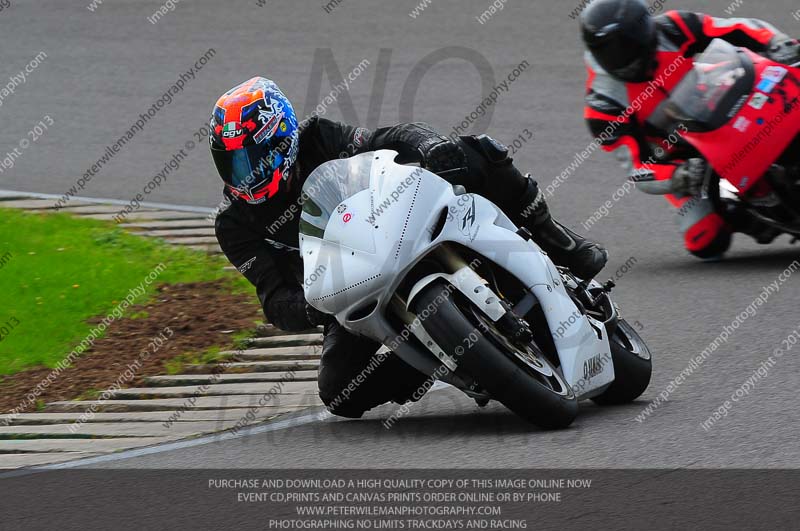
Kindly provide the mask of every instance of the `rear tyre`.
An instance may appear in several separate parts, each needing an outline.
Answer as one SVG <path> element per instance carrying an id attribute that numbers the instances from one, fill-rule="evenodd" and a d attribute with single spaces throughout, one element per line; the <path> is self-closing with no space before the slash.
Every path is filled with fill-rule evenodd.
<path id="1" fill-rule="evenodd" d="M 419 294 L 414 303 L 414 310 L 430 307 L 438 308 L 423 321 L 425 329 L 438 345 L 458 363 L 459 370 L 468 374 L 478 382 L 489 394 L 519 416 L 543 428 L 554 429 L 567 427 L 572 423 L 578 413 L 578 404 L 574 394 L 557 369 L 552 366 L 534 343 L 525 348 L 516 347 L 500 333 L 489 319 L 465 302 L 463 308 L 458 306 L 455 295 L 443 283 L 437 282 L 427 287 Z"/>
<path id="2" fill-rule="evenodd" d="M 618 324 L 614 335 L 609 338 L 609 342 L 615 374 L 615 379 L 609 387 L 601 394 L 591 400 L 600 405 L 617 405 L 631 402 L 640 396 L 648 387 L 652 371 L 651 355 L 645 343 L 633 327 L 622 318 Z"/>

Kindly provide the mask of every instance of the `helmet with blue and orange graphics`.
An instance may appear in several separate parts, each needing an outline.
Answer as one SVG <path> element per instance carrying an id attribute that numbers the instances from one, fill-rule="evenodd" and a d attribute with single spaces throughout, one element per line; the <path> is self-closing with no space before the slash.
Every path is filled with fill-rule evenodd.
<path id="1" fill-rule="evenodd" d="M 217 169 L 227 188 L 233 196 L 253 204 L 261 203 L 276 195 L 281 190 L 281 183 L 289 179 L 290 171 L 296 160 L 299 142 L 299 131 L 297 117 L 290 102 L 274 82 L 262 77 L 255 77 L 228 91 L 217 100 L 210 122 L 210 141 L 212 156 Z"/>

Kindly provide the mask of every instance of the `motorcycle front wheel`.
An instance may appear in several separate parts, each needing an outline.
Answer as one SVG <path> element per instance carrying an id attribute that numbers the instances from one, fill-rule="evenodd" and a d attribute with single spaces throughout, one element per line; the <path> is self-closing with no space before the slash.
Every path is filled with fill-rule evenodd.
<path id="1" fill-rule="evenodd" d="M 564 380 L 559 370 L 552 366 L 535 343 L 524 346 L 516 345 L 501 332 L 490 319 L 473 307 L 471 303 L 457 300 L 459 296 L 440 281 L 427 286 L 414 300 L 414 309 L 437 308 L 422 323 L 426 331 L 441 348 L 457 362 L 459 369 L 470 376 L 495 399 L 519 416 L 540 427 L 548 429 L 565 428 L 573 422 L 578 413 L 578 402 L 573 392 Z"/>

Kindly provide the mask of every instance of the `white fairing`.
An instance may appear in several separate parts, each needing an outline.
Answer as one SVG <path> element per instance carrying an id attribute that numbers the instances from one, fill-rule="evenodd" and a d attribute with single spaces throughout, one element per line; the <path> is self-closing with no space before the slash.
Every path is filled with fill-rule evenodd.
<path id="1" fill-rule="evenodd" d="M 396 151 L 381 150 L 323 164 L 308 179 L 303 189 L 315 200 L 319 197 L 323 203 L 327 192 L 331 207 L 315 216 L 304 207 L 301 224 L 313 230 L 301 230 L 301 252 L 304 259 L 304 286 L 306 298 L 311 305 L 324 312 L 333 314 L 350 331 L 370 337 L 392 348 L 410 364 L 431 375 L 442 363 L 428 352 L 422 352 L 397 339 L 399 332 L 385 318 L 386 308 L 393 294 L 407 272 L 433 248 L 444 242 L 457 242 L 496 263 L 520 279 L 534 294 L 542 306 L 558 352 L 566 382 L 579 392 L 579 398 L 611 383 L 615 376 L 604 326 L 580 313 L 564 287 L 561 275 L 537 245 L 518 236 L 514 225 L 494 204 L 482 197 L 472 194 L 456 195 L 449 183 L 427 170 L 395 163 Z M 444 226 L 432 241 L 431 236 L 443 212 L 448 212 Z M 363 184 L 350 188 L 342 184 L 349 175 Z M 337 185 L 344 200 L 336 203 Z"/>

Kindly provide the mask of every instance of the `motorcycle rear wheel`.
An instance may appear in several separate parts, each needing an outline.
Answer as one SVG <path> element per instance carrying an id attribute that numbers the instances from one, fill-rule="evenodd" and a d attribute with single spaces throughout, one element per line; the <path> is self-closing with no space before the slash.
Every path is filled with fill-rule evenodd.
<path id="1" fill-rule="evenodd" d="M 599 405 L 612 405 L 629 403 L 639 397 L 647 388 L 651 379 L 652 367 L 651 355 L 649 349 L 634 328 L 622 318 L 616 328 L 614 335 L 608 338 L 615 372 L 615 379 L 609 387 L 601 394 L 591 399 Z"/>

